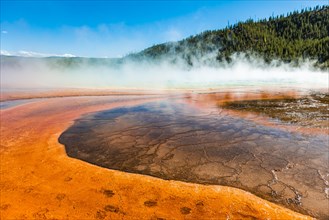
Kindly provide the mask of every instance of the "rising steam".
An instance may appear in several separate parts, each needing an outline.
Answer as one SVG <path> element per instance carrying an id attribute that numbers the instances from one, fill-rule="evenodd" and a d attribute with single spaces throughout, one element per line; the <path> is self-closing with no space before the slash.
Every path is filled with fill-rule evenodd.
<path id="1" fill-rule="evenodd" d="M 2 56 L 1 63 L 1 88 L 117 88 L 169 89 L 182 88 L 214 88 L 232 85 L 270 85 L 275 84 L 286 85 L 300 85 L 311 88 L 316 87 L 328 88 L 328 73 L 315 68 L 314 70 L 312 61 L 305 62 L 297 67 L 277 61 L 273 61 L 268 64 L 261 59 L 256 57 L 247 59 L 245 55 L 241 55 L 233 54 L 231 63 L 219 63 L 215 58 L 215 54 L 209 54 L 193 60 L 193 65 L 188 65 L 182 60 L 177 60 L 173 63 L 171 59 L 164 58 L 155 62 L 147 59 L 138 61 L 129 59 L 109 60 L 103 60 L 101 62 L 95 58 L 91 63 L 90 59 L 81 59 L 72 65 L 69 61 L 77 58 L 31 58 L 9 57 Z"/>

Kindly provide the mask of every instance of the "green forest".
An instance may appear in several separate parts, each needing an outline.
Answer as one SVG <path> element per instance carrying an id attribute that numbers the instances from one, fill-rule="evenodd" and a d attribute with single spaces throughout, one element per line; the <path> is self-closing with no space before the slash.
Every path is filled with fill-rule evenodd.
<path id="1" fill-rule="evenodd" d="M 216 53 L 215 58 L 220 62 L 231 62 L 231 58 L 232 54 L 244 53 L 247 58 L 251 56 L 257 56 L 262 58 L 268 63 L 274 60 L 280 60 L 286 63 L 290 63 L 294 65 L 298 65 L 307 59 L 316 61 L 315 66 L 321 68 L 325 69 L 329 68 L 329 6 L 318 6 L 314 8 L 310 8 L 292 12 L 286 15 L 274 16 L 269 18 L 256 21 L 249 19 L 244 22 L 240 22 L 220 30 L 206 31 L 202 33 L 177 42 L 172 42 L 156 45 L 146 49 L 138 53 L 127 56 L 135 59 L 148 58 L 159 59 L 165 57 L 182 57 L 189 65 L 193 65 L 193 60 L 198 60 L 210 53 Z"/>
<path id="2" fill-rule="evenodd" d="M 224 29 L 207 31 L 187 38 L 177 42 L 169 42 L 152 46 L 140 52 L 130 54 L 122 58 L 90 58 L 74 57 L 70 58 L 64 57 L 49 57 L 45 58 L 49 66 L 53 68 L 76 68 L 84 64 L 95 66 L 103 65 L 104 66 L 119 67 L 126 62 L 135 61 L 156 62 L 166 60 L 174 63 L 183 61 L 188 67 L 202 64 L 228 64 L 232 62 L 232 55 L 242 55 L 251 61 L 255 58 L 263 59 L 265 63 L 271 63 L 274 59 L 294 66 L 298 66 L 308 60 L 314 61 L 314 67 L 329 70 L 329 6 L 317 6 L 319 7 L 305 9 L 288 13 L 287 15 L 273 16 L 269 18 L 256 21 L 251 19 L 228 26 Z M 2 56 L 1 65 L 17 66 L 19 63 L 15 57 L 6 56 Z M 39 58 L 25 58 L 21 57 L 20 60 L 34 60 Z"/>

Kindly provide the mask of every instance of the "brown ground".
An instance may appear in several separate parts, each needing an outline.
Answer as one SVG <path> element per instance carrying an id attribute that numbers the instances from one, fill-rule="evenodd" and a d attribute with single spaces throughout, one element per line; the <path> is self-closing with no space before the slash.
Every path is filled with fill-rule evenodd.
<path id="1" fill-rule="evenodd" d="M 32 89 L 28 90 L 9 90 L 1 91 L 0 96 L 0 101 L 17 100 L 36 98 L 43 98 L 64 97 L 87 96 L 103 96 L 118 95 L 122 96 L 129 95 L 145 95 L 154 94 L 158 95 L 164 93 L 161 91 L 153 90 L 153 91 L 137 89 L 98 89 L 35 89 L 35 90 Z"/>
<path id="2" fill-rule="evenodd" d="M 273 113 L 271 114 L 266 113 L 263 109 L 258 109 L 258 111 L 254 111 L 254 109 L 249 109 L 227 108 L 226 103 L 233 103 L 239 105 L 239 103 L 247 103 L 261 101 L 258 103 L 264 103 L 264 101 L 275 102 L 277 99 L 278 103 L 282 100 L 298 100 L 309 96 L 310 91 L 301 89 L 299 90 L 293 89 L 289 90 L 279 89 L 270 89 L 268 90 L 249 90 L 246 94 L 245 89 L 221 92 L 205 93 L 187 94 L 184 101 L 185 101 L 201 109 L 205 109 L 217 107 L 219 112 L 225 110 L 225 113 L 229 114 L 232 116 L 254 121 L 255 122 L 269 127 L 280 128 L 287 131 L 309 134 L 324 134 L 329 135 L 328 125 L 328 120 L 323 119 L 319 122 L 309 120 L 307 126 L 303 125 L 303 123 L 291 123 L 293 118 L 288 118 L 287 123 L 280 123 L 285 120 L 279 121 L 281 120 L 270 120 L 274 118 L 283 119 L 283 117 L 278 117 L 278 115 Z M 318 90 L 317 94 L 328 94 L 328 90 Z M 326 117 L 328 117 L 328 111 L 325 106 L 323 107 Z M 314 126 L 314 123 L 321 123 L 322 126 Z M 317 111 L 318 107 L 309 112 L 312 114 L 312 111 Z M 301 113 L 300 108 L 295 111 Z M 299 120 L 304 120 L 301 116 Z M 286 112 L 283 108 L 281 111 Z"/>
<path id="3" fill-rule="evenodd" d="M 117 100 L 117 97 L 95 97 L 91 98 L 83 97 L 50 99 L 11 108 L 1 111 L 1 179 L 0 183 L 1 191 L 1 219 L 144 219 L 230 219 L 253 218 L 264 219 L 268 218 L 277 219 L 308 219 L 308 217 L 273 204 L 241 190 L 229 187 L 217 186 L 208 186 L 163 180 L 146 176 L 105 169 L 77 160 L 67 157 L 62 145 L 58 143 L 58 136 L 71 125 L 73 120 L 79 118 L 82 114 L 122 106 L 133 105 L 145 102 L 155 98 L 139 99 Z"/>
<path id="4" fill-rule="evenodd" d="M 328 123 L 329 115 L 328 107 L 329 105 L 329 93 L 316 93 L 306 96 L 298 98 L 275 99 L 259 100 L 251 100 L 239 101 L 227 102 L 220 106 L 225 109 L 229 109 L 234 110 L 241 112 L 250 112 L 255 113 L 259 115 L 265 115 L 273 119 L 276 119 L 284 123 L 292 124 L 303 127 L 311 128 L 328 129 L 329 125 Z"/>

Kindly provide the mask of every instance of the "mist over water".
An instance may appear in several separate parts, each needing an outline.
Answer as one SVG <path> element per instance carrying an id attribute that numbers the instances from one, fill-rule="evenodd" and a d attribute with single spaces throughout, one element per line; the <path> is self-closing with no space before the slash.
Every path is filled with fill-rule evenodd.
<path id="1" fill-rule="evenodd" d="M 328 88 L 328 72 L 314 68 L 312 61 L 307 61 L 297 67 L 278 61 L 273 61 L 269 64 L 256 57 L 247 59 L 244 55 L 235 55 L 232 56 L 232 63 L 219 62 L 215 60 L 213 55 L 204 56 L 193 60 L 193 65 L 188 65 L 182 60 L 173 61 L 165 58 L 157 61 L 145 59 L 140 61 L 134 60 L 124 59 L 120 61 L 114 61 L 108 62 L 104 58 L 102 62 L 89 62 L 88 58 L 80 60 L 73 65 L 68 65 L 67 61 L 75 58 L 58 58 L 65 62 L 55 62 L 49 60 L 53 58 L 34 58 L 6 57 L 1 59 L 1 88 L 5 89 L 36 88 L 124 88 L 151 89 L 199 89 L 216 88 L 226 86 L 234 86 L 295 85 L 310 88 Z"/>

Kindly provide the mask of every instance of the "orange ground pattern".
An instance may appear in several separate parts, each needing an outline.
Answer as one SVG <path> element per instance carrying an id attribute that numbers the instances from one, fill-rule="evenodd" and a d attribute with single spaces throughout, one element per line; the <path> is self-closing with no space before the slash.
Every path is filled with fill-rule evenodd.
<path id="1" fill-rule="evenodd" d="M 58 143 L 58 136 L 71 125 L 74 120 L 87 113 L 122 106 L 126 106 L 138 104 L 156 99 L 154 97 L 116 102 L 112 103 L 106 101 L 111 97 L 72 97 L 48 99 L 11 108 L 0 111 L 1 117 L 1 178 L 0 182 L 1 194 L 1 219 L 242 219 L 312 219 L 259 198 L 247 192 L 235 188 L 220 186 L 210 186 L 163 180 L 156 178 L 101 168 L 78 160 L 67 157 L 63 146 Z"/>

